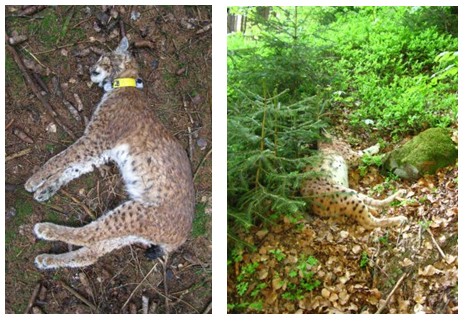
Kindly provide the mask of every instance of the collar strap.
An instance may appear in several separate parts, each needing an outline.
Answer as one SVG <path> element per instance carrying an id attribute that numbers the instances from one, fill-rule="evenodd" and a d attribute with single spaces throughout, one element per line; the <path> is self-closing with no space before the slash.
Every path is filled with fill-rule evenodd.
<path id="1" fill-rule="evenodd" d="M 140 78 L 135 79 L 131 78 L 116 78 L 112 83 L 112 88 L 132 87 L 137 87 L 135 88 L 142 89 L 143 87 L 143 80 Z"/>

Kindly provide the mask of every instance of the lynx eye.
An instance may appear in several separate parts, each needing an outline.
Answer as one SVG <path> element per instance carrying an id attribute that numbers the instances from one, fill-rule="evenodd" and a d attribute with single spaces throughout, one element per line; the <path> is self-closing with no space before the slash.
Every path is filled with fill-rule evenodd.
<path id="1" fill-rule="evenodd" d="M 100 73 L 96 71 L 92 71 L 91 74 L 93 76 L 98 76 Z"/>

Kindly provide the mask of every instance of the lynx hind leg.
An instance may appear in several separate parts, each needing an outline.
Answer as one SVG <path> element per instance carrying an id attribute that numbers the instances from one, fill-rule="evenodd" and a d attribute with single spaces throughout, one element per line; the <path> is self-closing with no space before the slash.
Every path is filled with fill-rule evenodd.
<path id="1" fill-rule="evenodd" d="M 44 254 L 38 255 L 35 259 L 35 263 L 37 268 L 45 270 L 46 269 L 54 269 L 62 267 L 85 267 L 93 264 L 102 256 L 116 249 L 126 246 L 129 243 L 123 239 L 114 239 L 112 240 L 108 240 L 93 244 L 87 247 L 83 247 L 77 250 L 61 254 Z"/>
<path id="2" fill-rule="evenodd" d="M 382 207 L 390 204 L 391 202 L 405 194 L 405 190 L 400 190 L 385 199 L 381 200 L 374 199 L 370 197 L 360 193 L 358 195 L 359 198 L 363 200 L 366 205 L 374 207 Z"/>
<path id="3" fill-rule="evenodd" d="M 34 233 L 38 238 L 51 241 L 60 241 L 79 246 L 90 246 L 100 241 L 109 240 L 131 236 L 135 237 L 146 232 L 145 222 L 139 214 L 144 212 L 146 216 L 150 217 L 150 213 L 155 211 L 151 208 L 145 208 L 140 203 L 133 201 L 129 201 L 124 203 L 102 216 L 98 219 L 82 227 L 71 227 L 53 224 L 54 223 L 39 223 L 34 226 Z"/>
<path id="4" fill-rule="evenodd" d="M 337 192 L 325 195 L 321 195 L 313 205 L 313 211 L 320 215 L 332 216 L 335 215 L 345 215 L 356 220 L 362 226 L 367 229 L 373 229 L 377 227 L 386 227 L 399 225 L 407 221 L 407 218 L 403 216 L 399 216 L 390 218 L 378 218 L 372 215 L 377 214 L 376 210 L 372 204 L 368 205 L 365 199 L 370 199 L 379 203 L 372 203 L 380 205 L 380 201 L 372 199 L 351 189 L 340 186 Z M 388 198 L 386 200 L 394 199 L 398 194 L 397 192 L 395 195 Z"/>
<path id="5" fill-rule="evenodd" d="M 184 242 L 186 237 L 185 233 L 190 223 L 181 223 L 174 224 L 170 216 L 166 216 L 168 212 L 160 208 L 151 206 L 145 206 L 135 201 L 128 201 L 94 221 L 83 227 L 70 227 L 48 223 L 39 223 L 35 225 L 34 232 L 38 238 L 49 240 L 60 241 L 83 247 L 81 249 L 60 255 L 42 254 L 35 259 L 37 267 L 44 269 L 63 267 L 77 267 L 90 265 L 103 255 L 121 247 L 136 243 L 140 243 L 148 246 L 157 244 L 165 254 L 174 250 Z"/>
<path id="6" fill-rule="evenodd" d="M 360 224 L 367 229 L 373 229 L 377 227 L 387 227 L 399 225 L 407 221 L 407 218 L 404 216 L 400 216 L 388 218 L 377 218 L 372 215 L 376 213 L 374 208 L 366 205 L 364 201 L 359 198 L 355 196 L 350 204 L 346 207 L 345 214 L 354 218 Z"/>

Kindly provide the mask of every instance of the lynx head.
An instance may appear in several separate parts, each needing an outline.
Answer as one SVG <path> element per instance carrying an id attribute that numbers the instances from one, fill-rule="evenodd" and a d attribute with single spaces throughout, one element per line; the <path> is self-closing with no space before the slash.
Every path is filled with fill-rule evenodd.
<path id="1" fill-rule="evenodd" d="M 103 87 L 105 83 L 112 82 L 116 78 L 122 76 L 122 74 L 129 74 L 127 76 L 136 76 L 137 72 L 137 68 L 136 63 L 128 50 L 129 44 L 127 37 L 123 37 L 118 46 L 113 52 L 102 55 L 98 61 L 90 68 L 91 80 L 93 83 L 97 83 L 101 87 Z"/>

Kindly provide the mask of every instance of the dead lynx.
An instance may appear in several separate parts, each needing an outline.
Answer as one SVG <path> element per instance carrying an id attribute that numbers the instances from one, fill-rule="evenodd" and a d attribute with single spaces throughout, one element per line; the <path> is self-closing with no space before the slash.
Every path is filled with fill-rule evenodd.
<path id="1" fill-rule="evenodd" d="M 355 161 L 365 153 L 373 154 L 378 152 L 379 145 L 370 147 L 362 152 L 355 153 L 348 144 L 334 139 L 331 143 L 320 143 L 318 148 L 321 154 L 320 162 L 315 167 L 307 167 L 306 171 L 312 171 L 316 172 L 317 176 L 304 182 L 301 188 L 301 194 L 309 201 L 311 210 L 314 214 L 325 217 L 348 217 L 355 220 L 365 228 L 370 229 L 377 227 L 384 227 L 398 225 L 407 221 L 407 217 L 401 216 L 389 218 L 376 218 L 372 214 L 376 215 L 378 213 L 375 207 L 382 207 L 387 205 L 395 199 L 403 194 L 403 189 L 383 200 L 377 200 L 349 188 L 347 162 L 351 162 Z"/>
<path id="2" fill-rule="evenodd" d="M 186 240 L 191 228 L 194 211 L 194 190 L 190 163 L 186 153 L 180 144 L 153 115 L 142 91 L 135 87 L 138 72 L 136 63 L 128 51 L 129 41 L 124 37 L 116 50 L 109 54 L 104 54 L 91 69 L 91 80 L 107 90 L 97 107 L 82 137 L 71 146 L 51 159 L 25 183 L 26 190 L 34 193 L 34 198 L 41 202 L 50 198 L 63 185 L 85 173 L 91 172 L 94 168 L 111 161 L 115 162 L 120 169 L 130 200 L 85 226 L 76 228 L 47 223 L 37 223 L 33 229 L 37 237 L 47 240 L 57 240 L 79 246 L 82 248 L 63 254 L 43 254 L 36 257 L 35 262 L 38 268 L 43 269 L 63 267 L 79 267 L 93 264 L 101 256 L 115 249 L 134 243 L 159 246 L 164 254 L 176 249 Z"/>

